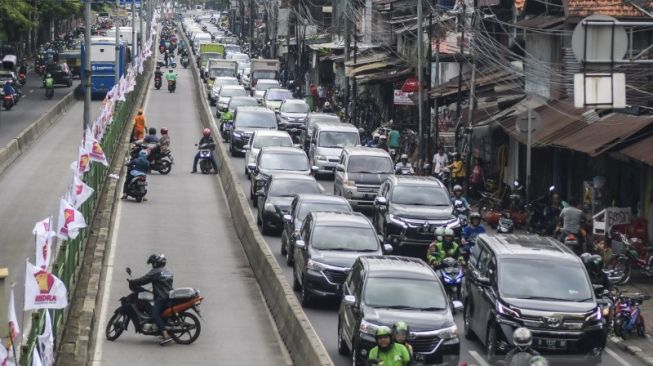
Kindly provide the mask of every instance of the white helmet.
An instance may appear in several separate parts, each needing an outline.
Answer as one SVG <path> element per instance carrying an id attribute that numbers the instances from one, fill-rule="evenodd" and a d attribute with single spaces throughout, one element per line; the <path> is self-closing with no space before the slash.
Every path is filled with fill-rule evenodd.
<path id="1" fill-rule="evenodd" d="M 461 185 L 458 184 L 454 186 L 453 189 L 454 193 L 456 191 L 463 191 L 463 189 Z"/>
<path id="2" fill-rule="evenodd" d="M 443 233 L 443 237 L 449 236 L 453 237 L 454 235 L 454 233 L 452 229 L 450 228 L 446 228 Z"/>
<path id="3" fill-rule="evenodd" d="M 403 159 L 408 159 L 408 155 L 406 154 L 402 154 L 400 158 Z"/>
<path id="4" fill-rule="evenodd" d="M 441 241 L 442 241 L 442 237 L 445 231 L 445 227 L 443 226 L 440 226 L 435 229 L 436 240 Z"/>
<path id="5" fill-rule="evenodd" d="M 530 347 L 532 343 L 532 334 L 530 330 L 524 327 L 520 327 L 515 330 L 513 334 L 513 342 L 519 349 L 523 351 Z"/>

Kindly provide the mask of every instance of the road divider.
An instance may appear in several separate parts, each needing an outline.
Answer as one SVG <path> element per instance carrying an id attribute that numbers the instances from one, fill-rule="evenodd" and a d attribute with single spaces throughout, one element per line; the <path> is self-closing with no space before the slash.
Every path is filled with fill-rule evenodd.
<path id="1" fill-rule="evenodd" d="M 60 116 L 69 109 L 76 100 L 74 96 L 74 92 L 71 91 L 38 119 L 32 123 L 22 131 L 9 143 L 5 147 L 0 149 L 0 175 L 25 151 L 42 135 L 53 125 L 58 121 Z"/>
<path id="2" fill-rule="evenodd" d="M 211 110 L 207 102 L 206 91 L 203 83 L 200 79 L 195 62 L 190 63 L 196 88 L 194 88 L 199 105 L 199 113 L 203 126 L 211 129 L 218 145 L 216 157 L 220 171 L 219 175 L 226 197 L 235 230 L 251 266 L 269 309 L 273 317 L 280 335 L 295 365 L 318 365 L 329 366 L 334 365 L 324 346 L 303 310 L 282 271 L 259 231 L 257 226 L 250 212 L 248 201 L 240 187 L 236 171 L 231 165 L 225 145 L 222 141 L 217 127 L 213 121 Z"/>

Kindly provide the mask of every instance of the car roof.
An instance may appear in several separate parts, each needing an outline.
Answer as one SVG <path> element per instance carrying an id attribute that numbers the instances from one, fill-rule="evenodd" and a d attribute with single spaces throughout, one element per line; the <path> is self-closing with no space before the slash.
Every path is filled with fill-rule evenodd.
<path id="1" fill-rule="evenodd" d="M 341 119 L 335 114 L 327 113 L 313 112 L 314 113 L 310 113 L 308 117 L 311 118 L 325 118 L 336 119 L 334 118 Z"/>
<path id="2" fill-rule="evenodd" d="M 381 277 L 428 280 L 437 280 L 437 276 L 429 266 L 422 260 L 417 258 L 400 256 L 386 255 L 382 256 L 363 256 L 358 258 L 365 268 L 370 277 Z"/>
<path id="3" fill-rule="evenodd" d="M 235 101 L 240 101 L 247 100 L 253 102 L 258 103 L 254 97 L 248 96 L 235 96 L 237 97 L 232 97 L 230 100 L 230 102 Z"/>
<path id="4" fill-rule="evenodd" d="M 315 129 L 318 130 L 350 130 L 354 131 L 358 133 L 358 129 L 353 125 L 348 123 L 344 123 L 328 121 L 324 121 L 322 122 L 317 122 L 315 125 Z"/>
<path id="5" fill-rule="evenodd" d="M 261 153 L 265 152 L 267 154 L 301 154 L 305 156 L 306 156 L 306 153 L 301 149 L 294 147 L 284 147 L 274 146 L 270 146 L 268 147 L 264 147 L 261 149 Z"/>
<path id="6" fill-rule="evenodd" d="M 387 178 L 392 181 L 393 184 L 398 185 L 406 185 L 423 186 L 427 185 L 432 186 L 445 188 L 444 184 L 440 181 L 434 177 L 422 176 L 396 175 L 392 175 Z"/>
<path id="7" fill-rule="evenodd" d="M 579 257 L 570 250 L 563 244 L 553 238 L 532 234 L 503 234 L 494 236 L 490 236 L 486 234 L 482 234 L 477 238 L 490 247 L 495 254 L 499 259 L 508 257 L 526 259 L 553 259 L 574 262 L 580 262 Z"/>
<path id="8" fill-rule="evenodd" d="M 244 91 L 244 87 L 241 85 L 224 85 L 223 84 L 222 89 L 243 89 Z"/>
<path id="9" fill-rule="evenodd" d="M 259 136 L 273 136 L 286 137 L 290 138 L 290 136 L 287 131 L 277 130 L 270 130 L 264 129 L 262 130 L 258 130 L 254 131 L 254 138 L 258 137 Z"/>
<path id="10" fill-rule="evenodd" d="M 338 196 L 329 195 L 321 194 L 298 194 L 296 199 L 302 203 L 344 203 L 348 205 L 348 201 L 344 197 Z"/>
<path id="11" fill-rule="evenodd" d="M 270 176 L 272 180 L 291 180 L 300 181 L 298 180 L 307 181 L 312 181 L 317 183 L 317 182 L 313 176 L 300 174 L 286 173 L 274 173 Z"/>
<path id="12" fill-rule="evenodd" d="M 389 153 L 384 150 L 377 148 L 357 146 L 352 146 L 346 147 L 342 151 L 350 155 L 357 155 L 374 156 L 389 157 Z"/>
<path id="13" fill-rule="evenodd" d="M 282 92 L 286 92 L 290 93 L 290 90 L 283 88 L 271 88 L 267 89 L 268 92 L 277 91 Z"/>
<path id="14" fill-rule="evenodd" d="M 237 78 L 236 77 L 222 76 L 220 77 L 218 77 L 214 80 L 236 80 L 237 82 Z"/>
<path id="15" fill-rule="evenodd" d="M 292 98 L 294 99 L 287 99 L 282 103 L 287 104 L 307 104 L 306 101 L 305 101 L 301 99 L 296 99 Z"/>
<path id="16" fill-rule="evenodd" d="M 275 114 L 274 112 L 267 108 L 259 106 L 241 106 L 243 107 L 238 107 L 238 113 L 247 112 L 265 113 L 270 114 Z"/>
<path id="17" fill-rule="evenodd" d="M 323 212 L 315 211 L 310 213 L 314 220 L 314 223 L 318 225 L 333 226 L 360 227 L 373 228 L 371 223 L 367 217 L 358 212 L 331 212 L 327 211 Z"/>
<path id="18" fill-rule="evenodd" d="M 257 85 L 259 83 L 273 83 L 280 84 L 278 80 L 272 79 L 260 79 L 257 81 Z"/>

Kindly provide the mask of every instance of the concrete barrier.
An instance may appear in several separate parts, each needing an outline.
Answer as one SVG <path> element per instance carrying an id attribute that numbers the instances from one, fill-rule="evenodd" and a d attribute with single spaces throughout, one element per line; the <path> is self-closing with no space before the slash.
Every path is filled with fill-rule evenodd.
<path id="1" fill-rule="evenodd" d="M 70 92 L 65 96 L 56 104 L 45 113 L 38 119 L 32 123 L 22 131 L 5 147 L 0 150 L 0 175 L 25 151 L 44 133 L 54 124 L 58 121 L 58 117 L 67 110 L 76 100 L 74 96 L 74 92 Z"/>
<path id="2" fill-rule="evenodd" d="M 199 113 L 203 126 L 210 128 L 218 144 L 216 156 L 220 170 L 220 177 L 226 197 L 235 230 L 244 249 L 280 335 L 295 365 L 330 366 L 334 365 L 315 330 L 308 319 L 276 260 L 259 231 L 255 221 L 251 214 L 247 199 L 240 186 L 236 171 L 232 166 L 227 154 L 226 146 L 222 141 L 217 126 L 213 122 L 211 110 L 207 102 L 204 85 L 200 78 L 195 63 L 190 62 L 193 75 L 193 79 L 198 88 L 194 88 L 200 107 Z"/>

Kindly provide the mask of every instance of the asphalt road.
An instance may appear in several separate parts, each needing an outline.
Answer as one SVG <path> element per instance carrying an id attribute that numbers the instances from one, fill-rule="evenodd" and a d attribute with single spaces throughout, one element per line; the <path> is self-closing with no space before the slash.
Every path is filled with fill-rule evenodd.
<path id="1" fill-rule="evenodd" d="M 337 366 L 351 365 L 351 359 L 337 353 L 337 322 L 338 300 L 329 302 L 325 302 L 313 308 L 304 309 L 309 318 L 334 362 Z M 484 349 L 478 341 L 467 341 L 461 334 L 461 363 L 466 362 L 470 365 L 489 366 L 484 356 Z M 633 357 L 615 349 L 609 349 L 604 355 L 602 365 L 616 366 L 637 365 L 642 364 Z M 280 236 L 264 235 L 265 239 L 283 270 L 287 280 L 292 284 L 292 268 L 285 264 L 285 259 L 280 252 Z M 231 157 L 230 162 L 240 176 L 240 184 L 247 197 L 249 197 L 250 182 L 243 173 L 245 161 L 243 157 Z M 319 182 L 325 194 L 333 194 L 333 177 L 320 177 Z M 455 319 L 460 331 L 462 331 L 463 323 L 461 314 L 456 314 Z M 252 207 L 250 202 L 251 213 L 256 218 L 256 210 Z M 214 117 L 215 123 L 220 123 Z"/>
<path id="2" fill-rule="evenodd" d="M 137 203 L 131 199 L 118 204 L 115 225 L 113 229 L 103 300 L 98 325 L 98 341 L 93 359 L 95 365 L 286 365 L 287 359 L 253 274 L 231 223 L 231 219 L 224 195 L 216 175 L 190 174 L 192 161 L 202 130 L 191 91 L 192 77 L 190 70 L 178 69 L 178 87 L 175 94 L 171 94 L 164 88 L 156 91 L 152 82 L 145 106 L 145 113 L 149 127 L 169 127 L 172 142 L 171 149 L 176 160 L 171 173 L 165 176 L 154 173 L 148 176 L 148 201 Z M 151 253 L 164 252 L 168 259 L 168 268 L 174 273 L 174 287 L 196 287 L 205 298 L 200 307 L 203 316 L 201 336 L 190 346 L 172 344 L 160 348 L 157 338 L 138 335 L 131 328 L 114 342 L 105 341 L 104 330 L 109 317 L 118 305 L 119 298 L 128 294 L 125 267 L 130 266 L 137 277 L 149 270 L 146 260 Z"/>
<path id="3" fill-rule="evenodd" d="M 71 162 L 77 158 L 77 151 L 82 136 L 83 102 L 76 102 L 64 115 L 0 176 L 0 220 L 3 228 L 0 243 L 0 267 L 9 267 L 11 280 L 17 282 L 15 287 L 17 312 L 20 322 L 23 315 L 22 311 L 25 267 L 25 259 L 29 258 L 34 264 L 35 249 L 32 231 L 36 222 L 51 215 L 56 223 L 59 200 L 70 183 L 72 178 Z M 92 118 L 97 118 L 100 111 L 100 102 L 92 102 Z M 20 109 L 13 109 L 8 113 L 0 112 L 0 122 L 9 113 L 19 116 L 23 113 Z M 21 101 L 17 107 L 23 106 Z"/>
<path id="4" fill-rule="evenodd" d="M 34 72 L 29 72 L 27 76 L 27 82 L 22 88 L 23 96 L 17 104 L 9 111 L 2 109 L 0 112 L 0 147 L 6 146 L 9 141 L 14 138 L 25 128 L 40 117 L 76 87 L 79 83 L 79 79 L 74 79 L 72 88 L 61 85 L 56 85 L 53 98 L 48 100 L 45 96 L 45 89 L 42 88 L 42 78 Z"/>

